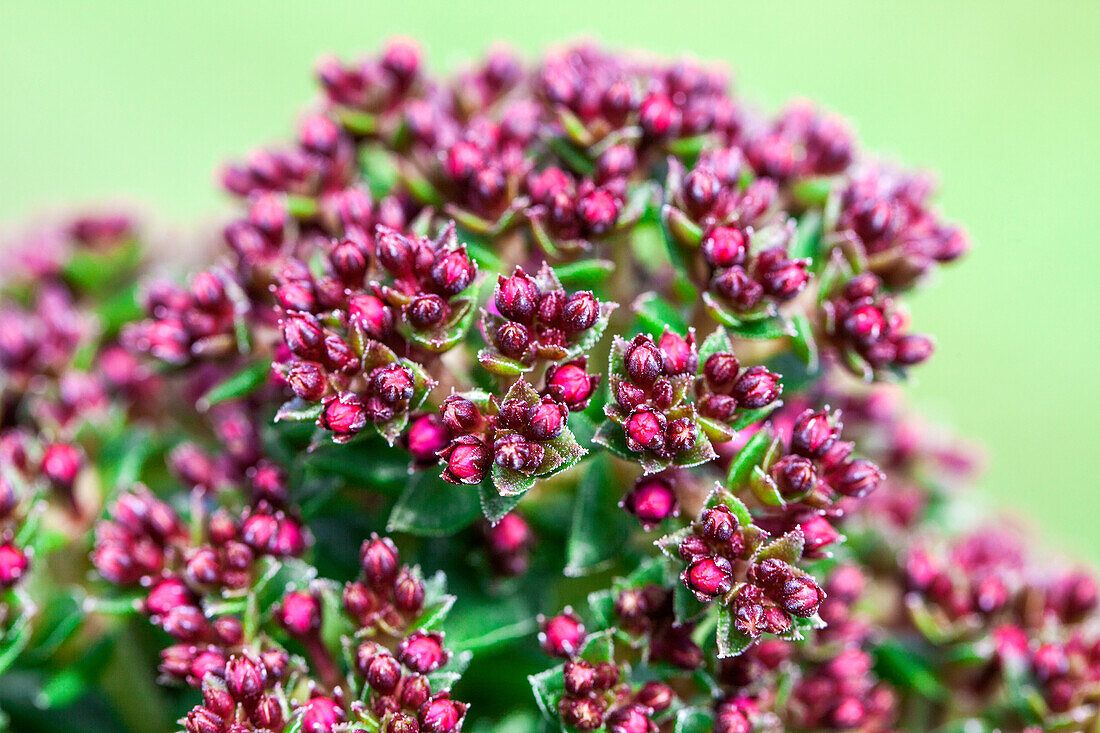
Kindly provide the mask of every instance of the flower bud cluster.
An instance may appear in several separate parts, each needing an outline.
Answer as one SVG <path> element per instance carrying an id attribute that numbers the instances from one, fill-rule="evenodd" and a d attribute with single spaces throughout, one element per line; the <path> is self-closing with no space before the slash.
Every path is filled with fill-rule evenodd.
<path id="1" fill-rule="evenodd" d="M 565 724 L 581 731 L 605 730 L 614 733 L 658 733 L 658 724 L 654 719 L 668 710 L 675 700 L 675 692 L 662 682 L 652 681 L 636 688 L 623 680 L 623 671 L 614 661 L 605 661 L 593 664 L 579 657 L 567 661 L 562 670 L 565 692 L 558 702 L 558 713 Z"/>
<path id="2" fill-rule="evenodd" d="M 233 733 L 249 731 L 283 731 L 286 723 L 283 694 L 275 686 L 285 678 L 289 660 L 280 652 L 271 651 L 257 656 L 246 653 L 232 655 L 219 669 L 211 669 L 202 679 L 202 703 L 194 707 L 183 721 L 184 729 L 189 733 Z"/>
<path id="3" fill-rule="evenodd" d="M 194 360 L 211 360 L 238 353 L 238 343 L 235 330 L 242 299 L 234 294 L 236 286 L 227 274 L 216 270 L 209 270 L 200 273 L 193 278 L 189 287 L 185 288 L 169 283 L 160 283 L 149 288 L 146 292 L 144 306 L 149 319 L 128 326 L 123 335 L 123 342 L 131 350 L 174 365 L 182 365 Z"/>
<path id="4" fill-rule="evenodd" d="M 892 289 L 906 288 L 938 264 L 952 261 L 963 255 L 969 247 L 968 237 L 959 227 L 943 223 L 929 202 L 935 186 L 926 175 L 901 172 L 882 166 L 871 166 L 852 175 L 841 196 L 841 210 L 836 226 L 838 236 L 853 239 L 866 255 L 870 269 Z"/>
<path id="5" fill-rule="evenodd" d="M 553 363 L 576 357 L 596 343 L 606 326 L 609 315 L 616 306 L 611 303 L 602 303 L 589 291 L 567 293 L 545 261 L 536 276 L 529 275 L 520 267 L 516 267 L 511 277 L 499 276 L 494 299 L 496 313 L 483 312 L 481 327 L 485 340 L 493 348 L 479 356 L 483 364 L 493 371 L 498 354 L 528 367 L 537 361 Z M 594 378 L 581 379 L 579 375 L 565 374 L 558 376 L 558 390 L 569 397 L 571 406 L 578 408 L 587 403 L 596 383 Z M 584 362 L 574 362 L 583 372 Z"/>
<path id="6" fill-rule="evenodd" d="M 446 481 L 457 484 L 479 484 L 495 465 L 500 470 L 529 477 L 555 469 L 572 458 L 562 454 L 563 440 L 572 440 L 567 427 L 568 408 L 549 395 L 540 397 L 522 378 L 510 390 L 498 406 L 494 398 L 482 402 L 480 408 L 468 395 L 454 394 L 444 400 L 440 410 L 443 423 L 454 437 L 438 454 L 445 467 L 442 476 Z"/>
<path id="7" fill-rule="evenodd" d="M 628 588 L 621 591 L 615 599 L 613 608 L 618 627 L 628 633 L 642 638 L 651 659 L 666 663 L 678 669 L 691 671 L 701 668 L 706 660 L 706 652 L 691 638 L 696 626 L 693 622 L 677 621 L 674 610 L 672 589 L 653 584 L 636 588 Z"/>
<path id="8" fill-rule="evenodd" d="M 908 333 L 908 315 L 888 296 L 883 294 L 881 280 L 873 273 L 864 273 L 849 280 L 837 295 L 823 304 L 823 309 L 828 337 L 846 365 L 860 376 L 886 368 L 901 369 L 924 362 L 932 355 L 933 343 L 927 336 Z"/>

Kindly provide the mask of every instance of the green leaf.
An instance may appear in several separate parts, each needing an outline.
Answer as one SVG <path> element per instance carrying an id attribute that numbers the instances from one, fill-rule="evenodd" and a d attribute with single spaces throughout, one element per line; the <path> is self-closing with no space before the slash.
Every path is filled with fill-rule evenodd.
<path id="1" fill-rule="evenodd" d="M 576 490 L 569 536 L 566 547 L 566 564 L 563 572 L 568 577 L 577 577 L 591 573 L 607 565 L 621 550 L 621 542 L 624 533 L 614 531 L 622 525 L 617 521 L 622 513 L 615 508 L 617 488 L 609 469 L 608 458 L 604 455 L 599 455 L 588 462 Z"/>
<path id="2" fill-rule="evenodd" d="M 4 673 L 19 656 L 31 640 L 32 628 L 29 615 L 25 614 L 18 617 L 0 640 L 0 674 Z"/>
<path id="3" fill-rule="evenodd" d="M 678 561 L 681 559 L 678 552 L 678 548 L 684 539 L 693 534 L 693 529 L 690 527 L 685 527 L 671 533 L 667 534 L 656 540 L 654 544 L 669 558 Z"/>
<path id="4" fill-rule="evenodd" d="M 73 252 L 68 262 L 63 266 L 61 274 L 66 281 L 76 289 L 87 292 L 100 293 L 106 292 L 137 269 L 142 261 L 144 248 L 138 240 L 130 239 L 105 250 L 87 249 L 79 249 Z"/>
<path id="5" fill-rule="evenodd" d="M 731 333 L 738 338 L 753 340 L 770 340 L 792 336 L 794 332 L 793 326 L 783 317 L 778 315 L 753 321 L 745 322 L 737 326 L 731 326 Z"/>
<path id="6" fill-rule="evenodd" d="M 741 488 L 748 484 L 755 467 L 760 465 L 768 451 L 773 439 L 769 430 L 763 428 L 752 436 L 731 463 L 726 479 L 725 486 L 735 493 Z"/>
<path id="7" fill-rule="evenodd" d="M 692 707 L 680 709 L 677 713 L 673 733 L 710 733 L 714 728 L 714 718 L 712 712 L 703 708 Z"/>
<path id="8" fill-rule="evenodd" d="M 729 509 L 738 520 L 739 524 L 744 528 L 753 524 L 753 517 L 743 502 L 720 483 L 716 484 L 705 504 L 705 508 L 713 508 L 719 506 L 723 506 Z"/>
<path id="9" fill-rule="evenodd" d="M 769 415 L 782 405 L 782 401 L 777 401 L 764 407 L 748 411 L 738 412 L 730 426 L 733 431 L 740 431 L 754 424 L 762 421 Z"/>
<path id="10" fill-rule="evenodd" d="M 723 352 L 728 352 L 733 350 L 733 345 L 728 333 L 723 326 L 718 326 L 712 333 L 708 335 L 699 348 L 699 363 L 704 364 L 709 357 L 716 353 Z"/>
<path id="11" fill-rule="evenodd" d="M 803 215 L 799 221 L 795 234 L 788 250 L 788 256 L 795 259 L 812 258 L 816 257 L 820 249 L 823 227 L 821 214 L 816 211 L 810 211 Z"/>
<path id="12" fill-rule="evenodd" d="M 667 325 L 669 329 L 677 333 L 682 334 L 687 332 L 687 325 L 679 311 L 655 292 L 646 292 L 636 298 L 631 307 L 637 315 L 638 319 L 644 330 L 652 335 L 659 336 Z"/>
<path id="13" fill-rule="evenodd" d="M 615 268 L 614 263 L 604 259 L 585 259 L 572 263 L 556 267 L 554 271 L 562 285 L 571 290 L 589 290 L 603 283 Z"/>
<path id="14" fill-rule="evenodd" d="M 805 314 L 799 313 L 792 317 L 792 325 L 795 332 L 790 336 L 792 348 L 795 354 L 806 366 L 809 372 L 815 372 L 819 364 L 819 355 L 810 320 Z"/>
<path id="15" fill-rule="evenodd" d="M 249 626 L 258 622 L 258 615 L 266 613 L 284 596 L 288 589 L 303 589 L 318 576 L 316 569 L 298 558 L 275 558 L 263 557 L 258 562 L 257 578 L 252 587 L 246 600 L 246 605 L 251 605 L 252 611 L 246 613 L 246 635 L 250 636 L 256 632 L 254 628 L 249 632 Z"/>
<path id="16" fill-rule="evenodd" d="M 913 648 L 893 639 L 883 639 L 873 649 L 875 673 L 882 678 L 889 681 L 901 690 L 912 691 L 929 700 L 941 700 L 949 697 L 949 692 L 940 681 L 933 665 Z"/>
<path id="17" fill-rule="evenodd" d="M 558 711 L 558 703 L 565 690 L 564 686 L 563 665 L 559 665 L 535 675 L 527 676 L 537 704 L 544 717 L 550 721 L 560 722 Z"/>
<path id="18" fill-rule="evenodd" d="M 504 356 L 494 348 L 488 348 L 479 350 L 477 356 L 478 360 L 484 368 L 495 374 L 505 376 L 515 376 L 531 370 L 532 366 L 523 364 L 517 360 Z"/>
<path id="19" fill-rule="evenodd" d="M 209 389 L 197 402 L 198 409 L 204 412 L 214 405 L 230 400 L 246 396 L 265 383 L 271 371 L 271 364 L 265 360 L 257 363 L 249 365 L 239 372 Z"/>
<path id="20" fill-rule="evenodd" d="M 439 571 L 424 583 L 425 594 L 422 613 L 408 626 L 410 631 L 420 629 L 432 629 L 443 623 L 455 602 L 456 597 L 446 592 L 446 577 L 443 571 Z"/>
<path id="21" fill-rule="evenodd" d="M 633 461 L 637 460 L 639 454 L 632 451 L 628 447 L 623 429 L 613 421 L 609 419 L 602 422 L 592 439 L 592 442 L 605 448 L 615 455 L 626 460 Z"/>
<path id="22" fill-rule="evenodd" d="M 534 477 L 511 469 L 505 468 L 494 462 L 491 471 L 491 479 L 495 489 L 503 497 L 520 497 L 532 488 L 535 481 Z"/>
<path id="23" fill-rule="evenodd" d="M 478 486 L 481 510 L 487 520 L 494 525 L 517 506 L 524 494 L 501 495 L 497 490 L 492 481 L 483 481 Z"/>
<path id="24" fill-rule="evenodd" d="M 728 606 L 722 606 L 718 608 L 718 620 L 716 633 L 719 659 L 738 656 L 742 653 L 753 643 L 753 639 L 737 630 L 734 626 L 732 620 L 732 609 Z"/>
<path id="25" fill-rule="evenodd" d="M 689 249 L 697 249 L 702 241 L 703 231 L 687 214 L 675 207 L 666 204 L 662 209 L 662 219 L 671 239 L 683 247 Z"/>
<path id="26" fill-rule="evenodd" d="M 415 475 L 391 511 L 387 524 L 387 532 L 402 531 L 421 536 L 438 537 L 451 535 L 471 524 L 480 513 L 479 501 L 472 486 L 454 485 L 444 481 L 432 472 L 425 471 Z"/>
<path id="27" fill-rule="evenodd" d="M 800 527 L 795 529 L 770 542 L 759 549 L 754 559 L 755 562 L 761 562 L 768 559 L 778 559 L 790 565 L 796 565 L 801 559 L 804 547 L 804 537 Z"/>
<path id="28" fill-rule="evenodd" d="M 817 176 L 815 177 L 803 178 L 795 182 L 792 187 L 792 192 L 796 200 L 804 206 L 823 207 L 828 199 L 837 178 L 828 176 Z M 817 212 L 811 212 L 805 216 L 814 214 L 821 218 Z"/>
<path id="29" fill-rule="evenodd" d="M 703 432 L 711 441 L 719 443 L 729 442 L 735 436 L 736 432 L 733 428 L 717 420 L 703 416 L 697 416 L 696 420 Z"/>

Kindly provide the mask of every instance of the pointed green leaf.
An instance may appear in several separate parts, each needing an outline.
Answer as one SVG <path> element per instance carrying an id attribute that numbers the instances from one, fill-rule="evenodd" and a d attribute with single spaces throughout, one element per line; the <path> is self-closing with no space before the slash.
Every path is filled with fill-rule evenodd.
<path id="1" fill-rule="evenodd" d="M 753 639 L 737 630 L 733 624 L 731 615 L 733 610 L 728 606 L 718 607 L 718 621 L 716 634 L 718 649 L 718 655 L 720 659 L 738 656 L 742 653 L 753 643 Z"/>
<path id="2" fill-rule="evenodd" d="M 454 485 L 444 481 L 432 472 L 424 471 L 414 475 L 405 490 L 392 509 L 387 524 L 387 531 L 394 532 L 402 531 L 421 536 L 438 537 L 451 535 L 472 523 L 480 513 L 480 508 L 474 487 L 462 485 Z"/>
<path id="3" fill-rule="evenodd" d="M 246 367 L 242 370 L 208 390 L 197 402 L 197 406 L 200 411 L 206 411 L 212 406 L 233 399 L 246 396 L 266 382 L 271 371 L 271 364 L 265 360 Z"/>
<path id="4" fill-rule="evenodd" d="M 763 428 L 752 436 L 731 463 L 727 476 L 725 486 L 735 493 L 741 488 L 747 485 L 753 473 L 753 469 L 762 462 L 772 442 L 772 436 L 769 430 Z"/>

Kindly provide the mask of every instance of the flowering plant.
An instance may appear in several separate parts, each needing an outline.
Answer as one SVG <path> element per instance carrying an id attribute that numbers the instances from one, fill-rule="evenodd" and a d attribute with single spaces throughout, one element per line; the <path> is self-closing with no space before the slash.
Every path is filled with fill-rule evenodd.
<path id="1" fill-rule="evenodd" d="M 180 284 L 150 280 L 139 225 L 123 216 L 86 216 L 33 236 L 7 274 L 0 317 L 0 702 L 20 731 L 79 713 L 86 729 L 185 730 L 189 733 L 576 731 L 719 733 L 790 730 L 1093 730 L 1100 719 L 1100 620 L 1095 576 L 1036 556 L 1008 525 L 961 522 L 974 463 L 956 441 L 937 438 L 899 405 L 899 383 L 934 351 L 931 339 L 913 332 L 901 301 L 936 269 L 967 250 L 967 236 L 935 211 L 929 179 L 877 161 L 859 149 L 845 122 L 804 102 L 767 116 L 732 94 L 723 72 L 688 60 L 668 62 L 584 45 L 553 51 L 531 66 L 500 50 L 449 78 L 430 77 L 413 42 L 395 39 L 380 55 L 349 63 L 326 57 L 316 68 L 323 93 L 302 118 L 292 146 L 259 150 L 223 170 L 222 185 L 241 202 L 209 267 Z"/>

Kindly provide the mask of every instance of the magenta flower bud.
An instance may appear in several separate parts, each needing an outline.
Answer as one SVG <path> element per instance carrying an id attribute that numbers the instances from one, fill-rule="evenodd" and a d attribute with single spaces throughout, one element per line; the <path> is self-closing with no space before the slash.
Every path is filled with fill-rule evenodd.
<path id="1" fill-rule="evenodd" d="M 575 695 L 587 695 L 595 689 L 596 679 L 596 670 L 592 665 L 581 659 L 574 659 L 566 662 L 564 667 L 563 674 L 565 689 L 568 694 Z"/>
<path id="2" fill-rule="evenodd" d="M 640 405 L 646 401 L 646 392 L 641 388 L 628 382 L 622 381 L 616 387 L 616 401 L 624 408 L 630 410 Z"/>
<path id="3" fill-rule="evenodd" d="M 172 609 L 179 606 L 194 606 L 197 600 L 186 584 L 177 578 L 166 578 L 157 583 L 150 591 L 143 604 L 145 612 L 152 616 L 158 616 L 166 614 Z"/>
<path id="4" fill-rule="evenodd" d="M 368 684 L 373 691 L 383 695 L 390 695 L 395 691 L 402 678 L 401 664 L 391 655 L 383 652 L 373 655 L 366 664 L 365 675 Z"/>
<path id="5" fill-rule="evenodd" d="M 915 365 L 923 362 L 930 358 L 934 350 L 933 342 L 928 337 L 921 335 L 907 335 L 899 338 L 894 342 L 895 351 L 894 360 L 899 364 L 907 366 Z"/>
<path id="6" fill-rule="evenodd" d="M 574 293 L 568 297 L 563 308 L 561 320 L 566 330 L 572 333 L 579 333 L 592 327 L 597 321 L 599 314 L 599 303 L 592 293 L 588 291 Z"/>
<path id="7" fill-rule="evenodd" d="M 1009 600 L 1009 591 L 1002 579 L 994 575 L 990 575 L 981 579 L 974 584 L 972 590 L 973 602 L 978 611 L 985 614 L 992 614 L 1002 610 Z"/>
<path id="8" fill-rule="evenodd" d="M 184 721 L 184 725 L 187 733 L 221 733 L 224 729 L 224 719 L 212 711 L 202 706 L 195 706 L 187 715 Z"/>
<path id="9" fill-rule="evenodd" d="M 459 249 L 442 252 L 436 258 L 431 268 L 431 279 L 438 292 L 446 296 L 452 296 L 464 290 L 473 280 L 477 273 L 477 267 L 467 254 L 465 246 L 461 246 Z"/>
<path id="10" fill-rule="evenodd" d="M 457 438 L 441 451 L 440 456 L 447 464 L 442 476 L 444 480 L 457 484 L 478 484 L 485 476 L 492 458 L 491 452 L 481 439 L 472 435 L 465 435 Z"/>
<path id="11" fill-rule="evenodd" d="M 412 421 L 404 437 L 406 447 L 417 462 L 435 462 L 438 452 L 444 448 L 448 441 L 448 435 L 441 416 L 434 414 L 427 414 L 416 418 Z"/>
<path id="12" fill-rule="evenodd" d="M 565 406 L 551 397 L 543 397 L 540 402 L 528 408 L 525 418 L 526 426 L 525 434 L 534 441 L 541 442 L 557 438 L 565 428 L 568 412 Z"/>
<path id="13" fill-rule="evenodd" d="M 345 720 L 344 712 L 337 702 L 329 698 L 323 697 L 315 697 L 303 706 L 300 730 L 304 733 L 331 733 L 337 725 Z"/>
<path id="14" fill-rule="evenodd" d="M 639 122 L 644 132 L 649 136 L 655 138 L 671 137 L 677 134 L 680 126 L 681 116 L 679 111 L 668 97 L 662 94 L 654 93 L 645 98 L 639 107 Z"/>
<path id="15" fill-rule="evenodd" d="M 11 543 L 0 544 L 0 589 L 6 589 L 15 585 L 25 574 L 30 565 L 29 560 L 25 552 Z"/>
<path id="16" fill-rule="evenodd" d="M 718 179 L 711 171 L 701 168 L 695 168 L 684 177 L 681 195 L 690 213 L 694 216 L 700 216 L 710 209 L 720 191 L 721 185 Z"/>
<path id="17" fill-rule="evenodd" d="M 816 488 L 818 480 L 814 465 L 809 459 L 798 455 L 786 455 L 774 464 L 769 472 L 783 497 L 789 500 L 796 500 L 806 496 Z"/>
<path id="18" fill-rule="evenodd" d="M 309 312 L 317 309 L 317 304 L 312 285 L 309 281 L 296 281 L 282 284 L 274 290 L 274 297 L 279 306 L 287 310 Z"/>
<path id="19" fill-rule="evenodd" d="M 869 346 L 880 339 L 886 327 L 886 318 L 880 309 L 873 305 L 864 305 L 853 310 L 844 318 L 841 325 L 845 333 L 859 343 Z"/>
<path id="20" fill-rule="evenodd" d="M 408 275 L 412 270 L 414 262 L 414 247 L 408 239 L 389 227 L 378 226 L 375 237 L 375 249 L 378 260 L 389 273 L 396 277 L 402 277 Z"/>
<path id="21" fill-rule="evenodd" d="M 420 610 L 425 597 L 425 591 L 424 584 L 416 577 L 414 573 L 406 569 L 402 569 L 394 583 L 394 603 L 398 609 L 407 613 L 414 613 Z"/>
<path id="22" fill-rule="evenodd" d="M 625 369 L 632 381 L 644 388 L 650 387 L 663 373 L 663 358 L 661 353 L 650 337 L 643 334 L 636 337 L 628 346 L 624 355 L 624 361 Z"/>
<path id="23" fill-rule="evenodd" d="M 596 189 L 580 198 L 577 207 L 578 218 L 587 231 L 594 236 L 598 236 L 610 231 L 615 224 L 619 214 L 619 202 L 609 191 L 602 189 Z"/>
<path id="24" fill-rule="evenodd" d="M 84 463 L 84 458 L 77 448 L 68 444 L 57 443 L 49 446 L 45 449 L 41 463 L 41 471 L 54 486 L 63 489 L 71 489 Z"/>
<path id="25" fill-rule="evenodd" d="M 500 405 L 497 418 L 497 423 L 499 427 L 519 431 L 525 429 L 528 417 L 529 406 L 524 400 L 516 398 L 506 400 Z"/>
<path id="26" fill-rule="evenodd" d="M 687 339 L 666 329 L 656 344 L 661 354 L 664 373 L 671 375 L 686 373 L 695 373 L 698 361 L 693 333 L 689 333 Z"/>
<path id="27" fill-rule="evenodd" d="M 704 374 L 709 384 L 715 388 L 724 388 L 734 384 L 740 370 L 739 360 L 732 352 L 717 352 L 708 357 L 704 365 Z"/>
<path id="28" fill-rule="evenodd" d="M 485 164 L 484 158 L 477 146 L 470 142 L 458 142 L 450 148 L 445 158 L 444 170 L 453 181 L 460 182 L 472 178 Z"/>
<path id="29" fill-rule="evenodd" d="M 714 733 L 753 733 L 753 726 L 746 716 L 744 712 L 733 706 L 727 706 L 723 705 L 719 709 L 715 723 Z"/>
<path id="30" fill-rule="evenodd" d="M 522 357 L 526 352 L 531 339 L 529 329 L 518 322 L 510 321 L 505 323 L 497 330 L 495 338 L 496 344 L 501 353 L 508 357 L 517 359 Z"/>
<path id="31" fill-rule="evenodd" d="M 545 454 L 542 446 L 520 435 L 506 435 L 496 440 L 493 446 L 496 464 L 504 468 L 525 473 L 534 472 L 542 462 Z"/>
<path id="32" fill-rule="evenodd" d="M 547 392 L 555 399 L 565 404 L 569 410 L 578 411 L 585 409 L 598 383 L 598 376 L 587 374 L 582 360 L 561 365 L 551 366 L 546 375 Z"/>
<path id="33" fill-rule="evenodd" d="M 541 299 L 541 292 L 535 281 L 518 266 L 511 277 L 498 276 L 498 282 L 495 295 L 495 302 L 497 309 L 506 319 L 525 322 L 529 322 L 536 310 Z"/>
<path id="34" fill-rule="evenodd" d="M 324 372 L 321 366 L 315 362 L 299 361 L 291 364 L 286 375 L 286 381 L 296 396 L 306 401 L 313 402 L 320 400 L 324 396 L 327 386 Z"/>
<path id="35" fill-rule="evenodd" d="M 466 704 L 450 700 L 446 693 L 441 693 L 420 706 L 417 714 L 421 733 L 455 733 L 461 729 L 467 708 Z"/>
<path id="36" fill-rule="evenodd" d="M 180 606 L 172 609 L 160 619 L 160 624 L 164 631 L 178 641 L 187 642 L 195 642 L 206 636 L 209 626 L 203 612 L 195 606 Z"/>
<path id="37" fill-rule="evenodd" d="M 859 459 L 852 462 L 838 471 L 838 475 L 830 480 L 835 489 L 843 495 L 858 498 L 865 496 L 875 490 L 885 478 L 885 474 L 873 463 L 867 460 Z"/>
<path id="38" fill-rule="evenodd" d="M 225 666 L 225 681 L 228 692 L 237 701 L 251 707 L 264 692 L 266 680 L 266 670 L 260 662 L 244 655 L 230 657 Z"/>
<path id="39" fill-rule="evenodd" d="M 677 498 L 671 486 L 665 480 L 657 478 L 641 478 L 622 501 L 621 506 L 629 513 L 636 517 L 646 531 L 652 530 L 668 517 L 678 515 L 679 510 Z"/>
<path id="40" fill-rule="evenodd" d="M 716 273 L 713 282 L 713 289 L 733 305 L 736 309 L 744 311 L 752 309 L 760 302 L 764 294 L 764 289 L 762 285 L 749 277 L 741 266 L 735 266 Z"/>
<path id="41" fill-rule="evenodd" d="M 317 598 L 311 593 L 304 591 L 296 591 L 287 594 L 275 615 L 279 623 L 288 633 L 297 638 L 304 638 L 313 634 L 321 627 L 321 607 Z"/>
<path id="42" fill-rule="evenodd" d="M 701 243 L 702 254 L 707 263 L 715 268 L 726 268 L 743 265 L 747 251 L 747 241 L 743 233 L 737 228 L 726 226 L 719 226 L 711 229 L 705 234 Z"/>
<path id="43" fill-rule="evenodd" d="M 670 708 L 676 697 L 675 692 L 667 685 L 656 680 L 650 680 L 644 684 L 634 697 L 636 702 L 658 714 Z"/>
<path id="44" fill-rule="evenodd" d="M 11 484 L 6 478 L 0 475 L 0 522 L 9 519 L 20 501 Z"/>
<path id="45" fill-rule="evenodd" d="M 678 554 L 684 561 L 689 561 L 701 556 L 708 555 L 710 550 L 707 540 L 703 537 L 696 534 L 690 534 L 681 541 L 677 548 Z"/>
<path id="46" fill-rule="evenodd" d="M 593 731 L 599 729 L 603 725 L 604 715 L 606 704 L 602 699 L 589 697 L 577 697 L 563 696 L 559 702 L 559 713 L 565 723 L 581 731 Z"/>
<path id="47" fill-rule="evenodd" d="M 427 329 L 436 326 L 444 319 L 447 309 L 446 304 L 440 296 L 433 294 L 426 294 L 418 297 L 404 307 L 404 313 L 409 323 L 418 329 Z"/>
<path id="48" fill-rule="evenodd" d="M 445 664 L 449 658 L 449 654 L 443 647 L 443 638 L 441 634 L 434 632 L 430 633 L 418 631 L 402 639 L 397 650 L 397 657 L 406 667 L 419 674 L 426 674 L 439 668 Z"/>
<path id="49" fill-rule="evenodd" d="M 829 521 L 824 516 L 815 516 L 799 525 L 804 537 L 804 551 L 807 557 L 820 556 L 823 549 L 839 541 L 840 535 Z"/>
<path id="50" fill-rule="evenodd" d="M 330 395 L 323 400 L 323 409 L 317 420 L 317 425 L 332 432 L 337 442 L 347 442 L 362 430 L 367 421 L 366 411 L 361 399 L 357 394 L 350 392 L 343 392 L 337 395 Z"/>
<path id="51" fill-rule="evenodd" d="M 430 684 L 427 678 L 421 675 L 408 675 L 404 679 L 398 694 L 399 703 L 402 707 L 414 709 L 418 708 L 426 702 L 431 696 Z"/>
<path id="52" fill-rule="evenodd" d="M 373 295 L 359 294 L 350 299 L 348 312 L 349 320 L 352 324 L 359 327 L 369 338 L 377 340 L 385 338 L 393 328 L 393 314 L 389 307 L 379 298 Z"/>
<path id="53" fill-rule="evenodd" d="M 802 617 L 809 617 L 814 615 L 821 603 L 825 598 L 825 593 L 812 578 L 805 576 L 794 576 L 783 585 L 779 593 L 778 604 L 788 613 Z"/>
<path id="54" fill-rule="evenodd" d="M 341 281 L 350 286 L 361 285 L 367 269 L 368 263 L 367 254 L 361 244 L 352 240 L 345 239 L 338 243 L 329 254 L 329 261 L 334 275 Z"/>
<path id="55" fill-rule="evenodd" d="M 640 705 L 635 704 L 617 709 L 607 716 L 605 723 L 605 729 L 611 733 L 656 733 L 658 729 L 657 725 L 649 718 L 647 709 Z"/>
<path id="56" fill-rule="evenodd" d="M 544 651 L 552 656 L 566 658 L 571 657 L 580 651 L 586 632 L 585 627 L 580 617 L 567 607 L 562 614 L 549 618 L 540 618 L 540 627 L 539 640 Z"/>
<path id="57" fill-rule="evenodd" d="M 360 551 L 360 560 L 366 580 L 375 590 L 381 590 L 392 584 L 396 577 L 400 566 L 400 558 L 397 548 L 391 540 L 372 533 L 371 537 L 362 544 Z"/>
<path id="58" fill-rule="evenodd" d="M 651 395 L 653 404 L 661 410 L 666 410 L 671 407 L 675 396 L 675 390 L 670 380 L 666 378 L 660 378 L 655 382 L 651 388 Z"/>
<path id="59" fill-rule="evenodd" d="M 371 371 L 370 380 L 371 388 L 375 394 L 389 404 L 393 404 L 412 398 L 414 391 L 414 378 L 410 368 L 400 364 L 391 364 Z"/>
<path id="60" fill-rule="evenodd" d="M 648 407 L 643 406 L 634 409 L 624 426 L 626 434 L 628 446 L 631 451 L 638 452 L 649 450 L 658 450 L 664 447 L 666 419 L 663 414 Z"/>
<path id="61" fill-rule="evenodd" d="M 562 316 L 567 298 L 566 294 L 561 289 L 543 294 L 538 306 L 537 315 L 539 321 L 549 327 L 555 327 L 561 324 Z"/>
<path id="62" fill-rule="evenodd" d="M 732 588 L 732 567 L 726 558 L 719 556 L 708 556 L 695 559 L 681 572 L 681 582 L 702 602 L 706 602 L 726 593 Z"/>
<path id="63" fill-rule="evenodd" d="M 250 547 L 259 553 L 269 552 L 273 545 L 278 531 L 278 523 L 275 518 L 267 514 L 253 514 L 244 521 L 241 531 L 241 539 Z"/>
<path id="64" fill-rule="evenodd" d="M 805 410 L 797 419 L 792 429 L 791 448 L 794 452 L 810 458 L 821 458 L 837 440 L 838 429 L 833 426 L 824 411 L 815 412 L 811 410 Z"/>
<path id="65" fill-rule="evenodd" d="M 316 317 L 309 313 L 301 312 L 295 312 L 286 316 L 281 323 L 282 332 L 285 343 L 292 353 L 304 359 L 315 359 L 323 354 L 324 331 Z"/>
<path id="66" fill-rule="evenodd" d="M 737 399 L 739 406 L 748 409 L 758 409 L 774 402 L 779 396 L 782 390 L 782 386 L 779 375 L 771 372 L 762 366 L 754 366 L 746 370 L 738 379 L 732 390 L 732 395 Z"/>
<path id="67" fill-rule="evenodd" d="M 595 177 L 596 183 L 603 185 L 612 180 L 627 177 L 637 168 L 637 154 L 632 146 L 621 144 L 608 148 L 601 154 L 596 163 Z"/>
<path id="68" fill-rule="evenodd" d="M 191 289 L 192 297 L 196 306 L 204 310 L 218 310 L 226 304 L 226 295 L 224 286 L 220 278 L 212 272 L 204 271 L 196 275 L 192 280 Z"/>
<path id="69" fill-rule="evenodd" d="M 702 536 L 710 541 L 722 543 L 728 542 L 732 538 L 739 528 L 739 521 L 725 505 L 720 505 L 705 510 L 700 517 Z"/>
<path id="70" fill-rule="evenodd" d="M 473 402 L 459 395 L 451 395 L 444 400 L 440 409 L 441 416 L 444 424 L 452 433 L 459 435 L 471 432 L 478 428 L 482 420 L 479 410 Z"/>
<path id="71" fill-rule="evenodd" d="M 665 443 L 669 451 L 676 453 L 681 453 L 692 449 L 697 443 L 700 431 L 699 427 L 693 418 L 684 417 L 675 420 L 668 424 L 665 433 Z"/>
<path id="72" fill-rule="evenodd" d="M 324 364 L 330 371 L 342 374 L 353 374 L 359 371 L 361 365 L 359 356 L 354 352 L 349 344 L 337 335 L 330 335 L 325 338 L 324 345 L 324 355 L 323 360 Z"/>
<path id="73" fill-rule="evenodd" d="M 385 733 L 420 733 L 420 726 L 416 718 L 406 713 L 400 712 L 396 712 L 390 719 L 385 728 Z"/>
<path id="74" fill-rule="evenodd" d="M 760 283 L 768 294 L 779 300 L 789 300 L 793 298 L 804 289 L 810 277 L 806 260 L 793 260 L 782 258 L 760 273 L 759 278 Z M 780 248 L 776 248 L 778 256 L 786 253 Z M 763 258 L 769 251 L 759 254 L 757 258 Z"/>

